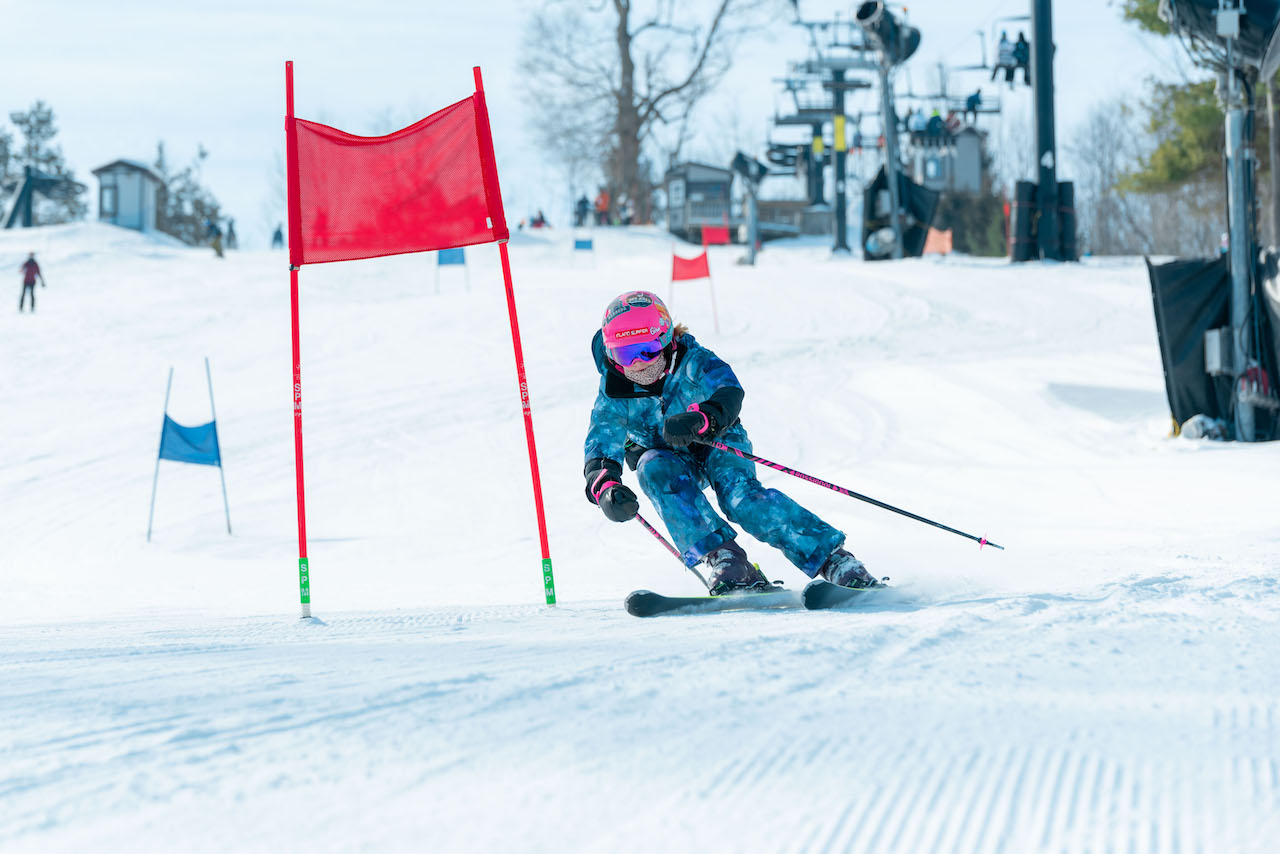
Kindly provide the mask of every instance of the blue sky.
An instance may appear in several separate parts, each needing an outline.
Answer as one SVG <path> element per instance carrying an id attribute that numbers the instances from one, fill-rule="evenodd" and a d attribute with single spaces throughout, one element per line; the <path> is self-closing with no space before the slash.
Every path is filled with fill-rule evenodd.
<path id="1" fill-rule="evenodd" d="M 7 113 L 42 98 L 55 108 L 61 132 L 58 140 L 77 175 L 97 190 L 89 170 L 119 157 L 152 160 L 157 139 L 165 139 L 171 162 L 187 161 L 201 142 L 209 151 L 204 177 L 238 225 L 243 245 L 259 245 L 268 238 L 263 213 L 275 153 L 283 150 L 283 61 L 295 61 L 296 113 L 356 133 L 385 132 L 387 122 L 406 124 L 472 92 L 471 66 L 483 67 L 507 212 L 513 221 L 540 206 L 551 212 L 563 194 L 557 169 L 534 149 L 526 129 L 526 93 L 516 65 L 525 21 L 534 3 L 498 0 L 481 3 L 407 2 L 220 2 L 199 6 L 142 0 L 109 4 L 79 0 L 6 0 L 1 6 L 11 36 L 3 51 L 7 69 L 2 106 Z M 1193 71 L 1169 43 L 1139 34 L 1106 0 L 1058 1 L 1054 13 L 1060 143 L 1097 100 L 1116 96 L 1139 103 L 1146 76 L 1176 77 Z M 718 152 L 728 123 L 744 145 L 762 137 L 776 102 L 774 79 L 805 52 L 805 34 L 789 25 L 789 5 L 781 2 L 778 23 L 743 48 L 732 72 L 702 110 L 705 132 L 690 151 Z M 922 30 L 922 47 L 907 67 L 911 87 L 918 91 L 936 87 L 936 63 L 973 64 L 979 57 L 978 27 L 989 33 L 996 18 L 1027 13 L 1028 0 L 982 3 L 921 0 L 906 5 L 911 22 Z M 801 0 L 805 18 L 850 14 L 851 4 Z M 986 80 L 980 72 L 957 78 L 957 87 Z M 1031 98 L 1021 90 L 1005 100 L 1011 109 Z"/>

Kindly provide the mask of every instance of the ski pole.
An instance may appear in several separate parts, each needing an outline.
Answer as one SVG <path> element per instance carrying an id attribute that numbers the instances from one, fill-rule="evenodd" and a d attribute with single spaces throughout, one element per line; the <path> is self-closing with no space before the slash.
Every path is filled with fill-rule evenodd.
<path id="1" fill-rule="evenodd" d="M 1004 551 L 1004 547 L 989 541 L 984 537 L 978 537 L 952 528 L 893 506 L 870 497 L 822 480 L 782 465 L 729 446 L 719 441 L 698 440 L 701 443 L 782 472 L 887 510 L 978 542 L 980 546 L 988 545 Z"/>
<path id="2" fill-rule="evenodd" d="M 674 556 L 684 565 L 684 560 L 676 548 L 659 532 L 638 513 L 634 518 L 647 530 Z M 698 577 L 704 586 L 709 588 L 705 578 L 694 568 L 686 566 L 688 570 Z"/>

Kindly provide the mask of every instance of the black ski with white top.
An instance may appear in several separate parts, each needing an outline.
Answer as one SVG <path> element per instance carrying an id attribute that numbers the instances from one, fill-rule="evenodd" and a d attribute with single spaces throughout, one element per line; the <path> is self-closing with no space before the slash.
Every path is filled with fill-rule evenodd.
<path id="1" fill-rule="evenodd" d="M 671 597 L 644 590 L 637 590 L 628 595 L 625 602 L 626 611 L 634 616 L 645 617 L 676 613 L 699 613 L 740 610 L 761 610 L 783 608 L 793 608 L 800 604 L 796 592 L 777 587 L 771 587 L 761 591 L 745 591 L 716 596 Z"/>

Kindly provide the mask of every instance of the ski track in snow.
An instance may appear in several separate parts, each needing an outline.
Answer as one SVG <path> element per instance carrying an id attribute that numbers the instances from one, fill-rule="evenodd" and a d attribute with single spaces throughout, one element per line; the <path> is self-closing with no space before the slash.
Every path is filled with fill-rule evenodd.
<path id="1" fill-rule="evenodd" d="M 744 612 L 631 619 L 620 606 L 631 588 L 695 594 L 698 585 L 636 526 L 611 525 L 581 498 L 581 444 L 595 383 L 585 348 L 602 307 L 617 290 L 649 286 L 666 298 L 670 241 L 655 231 L 596 232 L 597 267 L 577 266 L 564 235 L 516 237 L 512 254 L 561 605 L 542 606 L 523 437 L 495 257 L 470 249 L 472 292 L 448 275 L 435 297 L 430 262 L 410 257 L 303 271 L 303 386 L 315 622 L 296 620 L 287 294 L 280 254 L 231 252 L 226 262 L 102 226 L 73 226 L 0 237 L 0 266 L 34 248 L 52 279 L 35 316 L 0 317 L 0 436 L 0 498 L 7 524 L 0 555 L 0 851 L 392 851 L 1165 852 L 1272 851 L 1280 834 L 1280 594 L 1273 498 L 1280 467 L 1273 449 L 1170 440 L 1142 262 L 1009 266 L 967 258 L 874 265 L 835 260 L 817 243 L 770 244 L 755 270 L 732 265 L 739 250 L 712 248 L 722 333 L 713 333 L 706 289 L 682 288 L 671 303 L 702 341 L 730 360 L 748 392 L 743 415 L 758 454 L 1001 542 L 1008 552 L 984 549 L 769 471 L 760 476 L 848 531 L 851 548 L 895 585 L 836 612 Z M 164 464 L 152 544 L 143 542 L 165 372 L 176 363 L 171 415 L 186 424 L 207 420 L 202 355 L 211 355 L 235 536 L 226 537 L 215 471 Z M 749 552 L 796 590 L 804 577 L 748 538 Z"/>

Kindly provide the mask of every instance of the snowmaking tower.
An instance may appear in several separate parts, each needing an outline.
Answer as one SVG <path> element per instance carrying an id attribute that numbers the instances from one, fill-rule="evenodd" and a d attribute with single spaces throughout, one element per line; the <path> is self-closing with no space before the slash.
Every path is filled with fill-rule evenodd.
<path id="1" fill-rule="evenodd" d="M 884 131 L 884 168 L 890 196 L 890 227 L 893 233 L 892 257 L 900 260 L 903 256 L 902 202 L 900 180 L 902 170 L 898 142 L 896 105 L 894 101 L 893 76 L 896 67 L 907 60 L 918 49 L 921 37 L 918 29 L 906 25 L 895 17 L 881 0 L 870 0 L 859 5 L 855 13 L 856 22 L 878 54 L 877 70 L 881 95 L 881 112 Z"/>
<path id="2" fill-rule="evenodd" d="M 1218 92 L 1225 114 L 1225 164 L 1227 184 L 1228 249 L 1225 257 L 1229 295 L 1225 327 L 1200 329 L 1218 322 L 1210 319 L 1198 325 L 1183 323 L 1192 335 L 1204 335 L 1203 343 L 1192 338 L 1196 353 L 1203 351 L 1203 371 L 1231 380 L 1222 415 L 1230 418 L 1236 440 L 1256 441 L 1256 408 L 1269 409 L 1273 435 L 1277 404 L 1275 390 L 1269 385 L 1277 370 L 1272 343 L 1274 332 L 1266 323 L 1267 310 L 1256 230 L 1256 157 L 1253 147 L 1256 82 L 1272 78 L 1280 67 L 1280 39 L 1276 38 L 1280 18 L 1280 0 L 1225 0 L 1160 0 L 1159 15 L 1182 41 L 1195 63 L 1218 72 Z M 1168 304 L 1162 316 L 1162 289 L 1167 289 L 1175 272 L 1151 268 L 1163 349 L 1166 337 L 1179 331 Z M 1174 373 L 1180 366 L 1171 363 L 1171 354 L 1164 353 L 1171 406 L 1176 393 Z"/>

